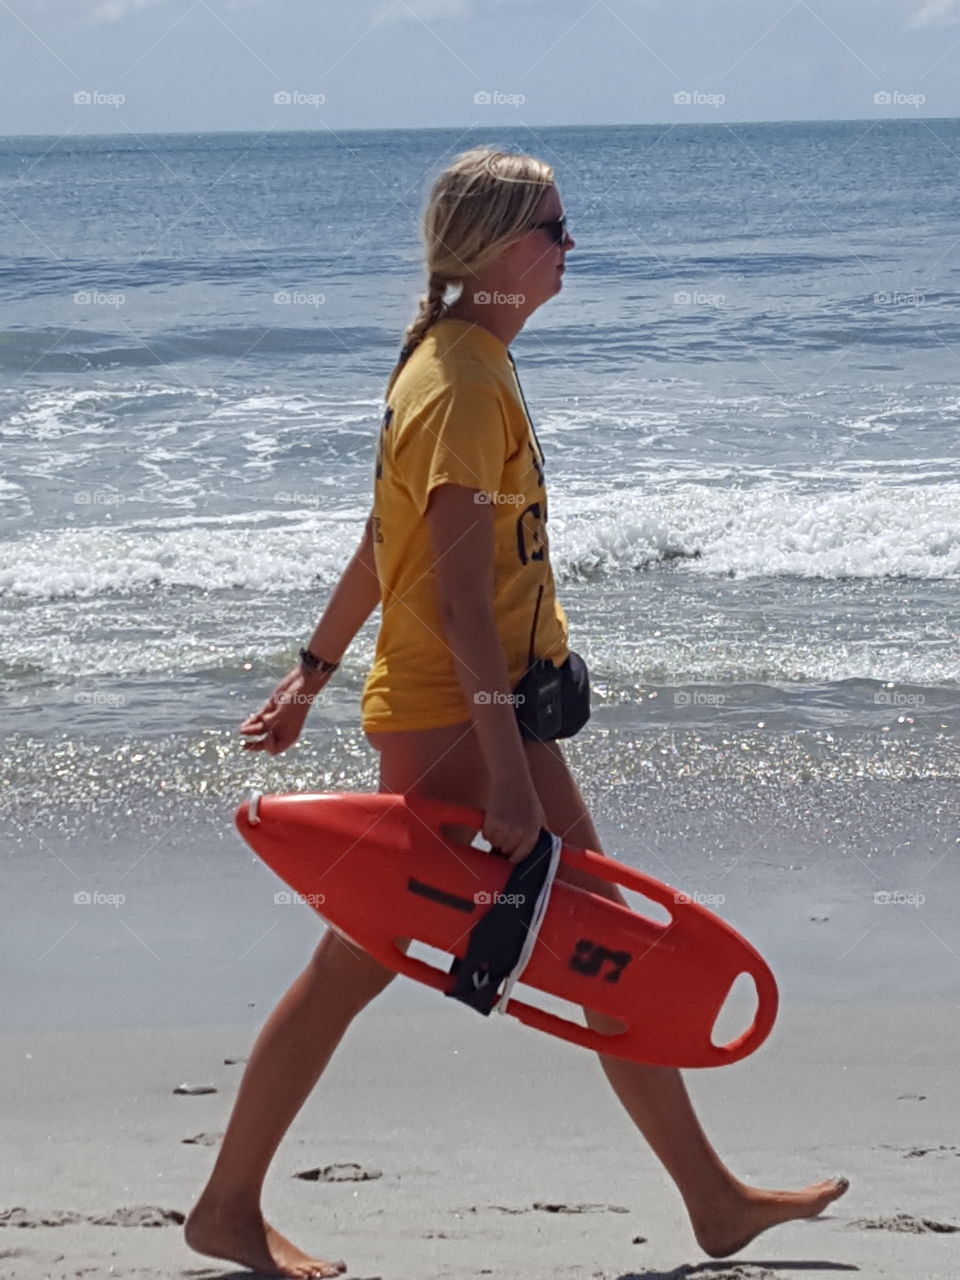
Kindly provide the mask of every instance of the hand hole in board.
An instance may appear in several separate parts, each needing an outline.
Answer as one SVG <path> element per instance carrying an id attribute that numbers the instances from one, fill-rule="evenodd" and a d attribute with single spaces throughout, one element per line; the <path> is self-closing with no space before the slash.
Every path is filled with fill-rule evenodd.
<path id="1" fill-rule="evenodd" d="M 755 983 L 751 975 L 746 972 L 740 972 L 732 984 L 714 1022 L 711 1034 L 711 1043 L 718 1048 L 725 1047 L 737 1039 L 752 1026 L 757 1013 L 759 1001 Z"/>

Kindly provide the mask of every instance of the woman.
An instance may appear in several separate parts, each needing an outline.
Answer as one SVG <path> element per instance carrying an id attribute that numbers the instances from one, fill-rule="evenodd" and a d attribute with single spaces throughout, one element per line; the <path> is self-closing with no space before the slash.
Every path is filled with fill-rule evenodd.
<path id="1" fill-rule="evenodd" d="M 438 178 L 424 216 L 428 288 L 390 381 L 377 458 L 374 505 L 363 538 L 333 593 L 307 649 L 261 711 L 241 725 L 249 749 L 279 753 L 296 741 L 311 703 L 376 605 L 383 604 L 375 661 L 363 693 L 363 728 L 380 757 L 380 790 L 418 793 L 484 809 L 484 836 L 515 862 L 529 853 L 544 826 L 576 846 L 601 850 L 600 840 L 555 738 L 569 735 L 585 717 L 568 657 L 566 618 L 556 599 L 548 552 L 543 462 L 507 348 L 532 313 L 561 290 L 566 254 L 573 248 L 550 167 L 530 157 L 477 149 L 464 153 Z M 355 1015 L 387 986 L 393 975 L 330 929 L 309 964 L 273 1012 L 253 1048 L 214 1170 L 186 1225 L 186 1240 L 198 1251 L 285 1276 L 334 1276 L 344 1267 L 304 1253 L 265 1223 L 259 1205 L 263 1178 L 280 1141 Z M 714 1258 L 733 1254 L 771 1224 L 816 1215 L 846 1190 L 846 1179 L 831 1179 L 794 1192 L 757 1190 L 738 1181 L 711 1148 L 695 1116 L 679 1071 L 600 1056 L 613 1089 L 683 1195 L 697 1241 Z M 564 671 L 566 709 L 555 734 L 522 730 L 510 695 L 535 658 L 548 659 Z M 575 882 L 622 901 L 614 887 L 576 875 Z M 590 1026 L 613 1031 L 614 1025 L 588 1012 Z"/>

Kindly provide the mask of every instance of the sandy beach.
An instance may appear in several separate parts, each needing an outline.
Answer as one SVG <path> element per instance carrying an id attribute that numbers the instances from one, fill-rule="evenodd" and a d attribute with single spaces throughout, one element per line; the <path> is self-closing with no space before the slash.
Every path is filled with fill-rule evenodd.
<path id="1" fill-rule="evenodd" d="M 720 913 L 759 948 L 778 975 L 782 1010 L 768 1042 L 741 1064 L 685 1075 L 707 1132 L 736 1175 L 757 1186 L 790 1187 L 845 1173 L 852 1187 L 821 1219 L 774 1228 L 726 1263 L 711 1262 L 699 1251 L 672 1183 L 623 1115 L 593 1056 L 499 1017 L 487 1019 L 399 978 L 355 1024 L 279 1151 L 268 1178 L 264 1211 L 297 1244 L 348 1263 L 347 1277 L 407 1280 L 488 1275 L 509 1280 L 656 1280 L 701 1275 L 727 1280 L 799 1280 L 848 1272 L 859 1280 L 955 1280 L 960 1271 L 960 1120 L 956 1104 L 958 1031 L 955 824 L 949 780 L 753 785 L 703 780 L 616 783 L 601 734 L 584 787 L 607 849 L 685 889 L 724 894 Z M 74 828 L 14 820 L 2 847 L 8 908 L 0 942 L 5 1157 L 0 1170 L 0 1278 L 63 1280 L 76 1277 L 227 1277 L 241 1272 L 188 1250 L 179 1225 L 207 1179 L 250 1046 L 271 1007 L 308 958 L 322 926 L 309 907 L 277 899 L 282 885 L 239 839 L 230 822 L 237 792 L 180 799 L 176 822 L 118 821 L 110 841 L 76 810 Z M 137 812 L 129 793 L 117 789 L 112 803 Z"/>
<path id="2" fill-rule="evenodd" d="M 700 1274 L 718 1280 L 783 1280 L 847 1272 L 863 1280 L 954 1280 L 960 1269 L 960 1134 L 955 1095 L 957 1002 L 788 1007 L 768 1043 L 750 1060 L 719 1070 L 686 1075 L 708 1131 L 739 1177 L 759 1184 L 792 1186 L 842 1172 L 852 1179 L 851 1191 L 822 1218 L 775 1228 L 728 1262 L 711 1262 L 697 1249 L 673 1186 L 620 1112 L 592 1056 L 498 1018 L 488 1019 L 444 1002 L 417 1006 L 396 983 L 355 1026 L 279 1152 L 267 1183 L 266 1212 L 295 1242 L 348 1262 L 348 1276 L 408 1280 L 487 1275 L 515 1280 L 664 1280 Z M 186 1249 L 179 1223 L 203 1184 L 243 1066 L 256 1027 L 15 1033 L 1 1042 L 7 1106 L 6 1156 L 0 1176 L 0 1275 L 12 1278 L 229 1276 L 238 1272 Z M 180 1085 L 217 1091 L 178 1095 Z"/>

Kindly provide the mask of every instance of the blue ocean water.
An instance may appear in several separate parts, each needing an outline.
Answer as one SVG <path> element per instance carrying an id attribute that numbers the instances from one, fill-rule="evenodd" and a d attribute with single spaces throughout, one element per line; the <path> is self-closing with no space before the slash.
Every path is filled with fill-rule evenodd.
<path id="1" fill-rule="evenodd" d="M 960 715 L 960 464 L 958 120 L 857 122 L 521 129 L 488 134 L 441 130 L 0 139 L 0 195 L 6 215 L 0 257 L 0 689 L 7 723 L 6 788 L 37 803 L 71 803 L 131 780 L 200 792 L 239 780 L 235 725 L 264 699 L 308 635 L 359 534 L 370 501 L 373 452 L 385 381 L 422 285 L 417 217 L 430 178 L 457 152 L 480 141 L 528 150 L 552 162 L 575 239 L 561 295 L 533 317 L 512 347 L 547 458 L 554 563 L 576 646 L 589 660 L 596 694 L 590 733 L 618 735 L 617 764 L 645 778 L 663 759 L 739 776 L 756 769 L 757 749 L 785 777 L 842 766 L 851 774 L 955 776 Z M 358 698 L 375 639 L 368 625 L 313 719 L 326 778 L 341 786 L 370 780 L 357 730 Z"/>

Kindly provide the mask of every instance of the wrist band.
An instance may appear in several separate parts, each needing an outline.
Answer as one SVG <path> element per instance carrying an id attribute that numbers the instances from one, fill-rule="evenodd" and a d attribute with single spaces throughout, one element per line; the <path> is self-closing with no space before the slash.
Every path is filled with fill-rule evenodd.
<path id="1" fill-rule="evenodd" d="M 300 648 L 299 653 L 300 664 L 304 671 L 310 674 L 325 674 L 334 672 L 340 665 L 339 661 L 331 663 L 312 654 L 308 648 Z"/>

